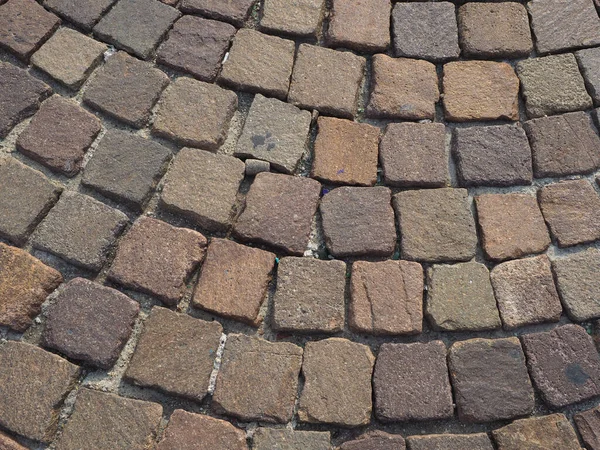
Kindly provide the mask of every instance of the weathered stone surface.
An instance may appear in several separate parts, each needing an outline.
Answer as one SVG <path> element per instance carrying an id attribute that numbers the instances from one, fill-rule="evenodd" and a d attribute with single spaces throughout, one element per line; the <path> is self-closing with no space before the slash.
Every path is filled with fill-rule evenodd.
<path id="1" fill-rule="evenodd" d="M 492 431 L 492 434 L 497 445 L 498 450 L 527 450 L 550 449 L 573 450 L 581 450 L 576 434 L 568 420 L 563 414 L 553 414 L 543 417 L 536 417 L 518 420 L 502 428 Z"/>
<path id="2" fill-rule="evenodd" d="M 579 70 L 575 56 L 570 54 L 555 55 L 538 58 L 527 59 L 517 63 L 517 72 L 521 83 L 527 116 L 533 118 L 579 110 L 587 109 L 592 107 L 592 100 L 586 90 L 584 80 Z"/>
<path id="3" fill-rule="evenodd" d="M 526 134 L 521 126 L 505 125 L 495 126 L 460 128 L 454 128 L 452 149 L 456 160 L 460 182 L 464 186 L 505 186 L 525 184 L 531 184 L 533 175 L 532 170 L 532 154 Z"/>
<path id="4" fill-rule="evenodd" d="M 159 103 L 159 108 L 152 129 L 154 134 L 173 140 L 181 144 L 213 151 L 217 149 L 224 141 L 232 118 L 237 107 L 237 97 L 235 93 L 221 88 L 215 85 L 193 80 L 185 77 L 179 77 L 163 95 Z"/>
<path id="5" fill-rule="evenodd" d="M 285 331 L 331 333 L 341 331 L 344 325 L 345 305 L 344 296 L 346 280 L 346 265 L 341 261 L 324 261 L 311 258 L 288 257 L 280 259 L 277 277 L 277 288 L 273 302 L 273 325 L 276 330 Z"/>
<path id="6" fill-rule="evenodd" d="M 574 417 L 577 428 L 586 447 L 592 450 L 596 450 L 600 449 L 600 406 L 577 414 Z"/>
<path id="7" fill-rule="evenodd" d="M 180 15 L 178 10 L 156 0 L 120 0 L 99 22 L 94 28 L 94 34 L 106 41 L 143 59 L 149 59 L 159 43 L 163 38 L 173 23 Z"/>
<path id="8" fill-rule="evenodd" d="M 406 191 L 396 194 L 393 198 L 394 208 L 398 216 L 401 240 L 401 254 L 404 259 L 432 262 L 449 261 L 467 261 L 475 256 L 477 241 L 474 218 L 471 213 L 466 189 L 443 188 L 445 189 Z"/>
<path id="9" fill-rule="evenodd" d="M 377 430 L 363 434 L 355 440 L 345 442 L 340 446 L 339 450 L 405 450 L 406 446 L 404 438 L 400 435 L 390 434 Z"/>
<path id="10" fill-rule="evenodd" d="M 37 441 L 48 442 L 52 439 L 57 426 L 59 410 L 66 395 L 74 386 L 79 373 L 79 368 L 60 357 L 29 344 L 7 340 L 0 348 L 0 412 L 0 425 L 8 430 Z"/>
<path id="11" fill-rule="evenodd" d="M 234 25 L 241 26 L 248 17 L 250 13 L 251 8 L 257 0 L 230 0 L 225 2 L 221 0 L 182 0 L 181 7 L 182 11 L 189 13 L 199 13 L 208 17 L 233 23 Z"/>
<path id="12" fill-rule="evenodd" d="M 426 314 L 434 329 L 446 331 L 479 331 L 500 328 L 501 323 L 487 267 L 477 262 L 470 262 L 453 265 L 436 265 L 429 269 L 427 274 L 428 284 L 426 307 Z"/>
<path id="13" fill-rule="evenodd" d="M 441 419 L 452 418 L 454 409 L 446 359 L 446 347 L 442 341 L 432 341 L 427 343 L 399 344 L 386 343 L 381 346 L 378 355 L 373 378 L 375 409 L 376 418 L 386 422 L 399 421 Z"/>
<path id="14" fill-rule="evenodd" d="M 299 0 L 294 2 L 290 2 L 286 0 L 265 0 L 263 4 L 262 15 L 260 22 L 260 29 L 267 31 L 276 32 L 299 36 L 315 36 L 319 30 L 323 17 L 325 6 L 325 0 Z"/>
<path id="15" fill-rule="evenodd" d="M 459 449 L 480 450 L 493 450 L 494 448 L 490 439 L 486 433 L 474 433 L 470 434 L 446 434 L 419 436 L 409 436 L 406 440 L 409 445 L 411 450 L 455 450 Z"/>
<path id="16" fill-rule="evenodd" d="M 600 239 L 600 223 L 598 219 L 600 212 L 600 197 L 590 182 L 584 179 L 578 180 L 569 180 L 544 186 L 539 192 L 539 199 L 542 212 L 553 236 L 557 240 L 559 247 L 565 247 L 593 241 Z"/>
<path id="17" fill-rule="evenodd" d="M 187 218 L 204 229 L 212 231 L 226 231 L 231 225 L 234 205 L 240 184 L 244 177 L 245 166 L 243 162 L 236 158 L 226 155 L 216 155 L 209 152 L 196 149 L 184 148 L 176 156 L 165 178 L 165 182 L 160 199 L 160 206 L 164 209 Z"/>
<path id="18" fill-rule="evenodd" d="M 429 62 L 420 60 L 403 58 L 392 58 L 383 54 L 373 56 L 373 78 L 371 84 L 371 92 L 367 110 L 367 116 L 377 118 L 386 118 L 416 120 L 421 119 L 435 119 L 435 105 L 440 97 L 437 74 L 435 65 Z"/>
<path id="19" fill-rule="evenodd" d="M 487 120 L 519 120 L 519 105 L 518 101 L 519 87 L 519 79 L 510 65 L 502 62 L 484 61 L 461 61 L 444 64 L 443 86 L 444 94 L 443 101 L 446 120 L 459 122 Z"/>
<path id="20" fill-rule="evenodd" d="M 118 291 L 82 278 L 76 278 L 63 287 L 49 308 L 43 336 L 44 346 L 57 350 L 68 357 L 86 362 L 105 369 L 110 369 L 116 361 L 123 347 L 131 335 L 134 323 L 140 309 L 138 303 Z"/>
<path id="21" fill-rule="evenodd" d="M 250 158 L 245 160 L 245 174 L 252 177 L 262 172 L 270 172 L 270 162 L 266 161 Z"/>
<path id="22" fill-rule="evenodd" d="M 306 431 L 301 431 L 291 430 L 287 428 L 265 428 L 261 427 L 257 428 L 253 436 L 253 450 L 270 450 L 274 449 L 289 450 L 328 450 L 331 448 L 329 432 Z"/>
<path id="23" fill-rule="evenodd" d="M 327 42 L 329 46 L 347 48 L 363 52 L 383 52 L 390 46 L 390 16 L 392 8 L 390 0 L 332 0 L 331 15 L 327 32 Z"/>
<path id="24" fill-rule="evenodd" d="M 577 325 L 569 324 L 553 329 L 552 331 L 525 335 L 521 337 L 524 349 L 527 356 L 527 363 L 532 378 L 537 388 L 548 405 L 554 408 L 559 408 L 600 395 L 600 358 L 591 337 L 586 333 L 585 329 Z"/>
<path id="25" fill-rule="evenodd" d="M 379 136 L 380 132 L 379 128 L 363 123 L 359 123 L 347 120 L 328 117 L 318 117 L 318 132 L 314 145 L 314 156 L 311 176 L 332 183 L 371 186 L 377 182 L 377 171 Z"/>
<path id="26" fill-rule="evenodd" d="M 350 288 L 351 294 L 348 322 L 350 327 L 356 331 L 370 334 L 383 335 L 417 334 L 422 331 L 423 309 L 423 270 L 419 263 L 404 261 L 391 261 L 375 262 L 358 261 L 353 263 Z"/>
<path id="27" fill-rule="evenodd" d="M 2 432 L 0 432 L 0 448 L 3 450 L 28 450 L 26 449 L 28 448 L 24 447 L 14 440 L 8 435 Z"/>
<path id="28" fill-rule="evenodd" d="M 554 282 L 549 259 L 545 254 L 535 257 L 506 262 L 493 267 L 490 276 L 501 318 L 505 329 L 513 329 L 521 326 L 545 322 L 557 322 L 560 318 L 562 311 L 561 303 Z"/>
<path id="29" fill-rule="evenodd" d="M 151 110 L 157 101 L 162 91 L 170 83 L 167 75 L 150 64 L 138 60 L 123 52 L 119 52 L 111 57 L 103 67 L 99 69 L 85 90 L 83 98 L 84 103 L 92 108 L 97 109 L 134 127 L 139 128 L 143 127 L 150 118 Z"/>
<path id="30" fill-rule="evenodd" d="M 575 53 L 575 54 L 579 67 L 584 78 L 586 87 L 593 100 L 596 105 L 600 102 L 600 48 L 592 48 L 590 49 L 581 50 Z"/>
<path id="31" fill-rule="evenodd" d="M 137 290 L 156 296 L 168 305 L 174 305 L 181 299 L 188 277 L 196 268 L 204 256 L 207 241 L 203 235 L 193 230 L 174 227 L 162 221 L 143 216 L 135 222 L 130 230 L 121 240 L 115 258 L 108 274 L 109 279 L 131 289 Z"/>
<path id="32" fill-rule="evenodd" d="M 75 175 L 80 169 L 83 156 L 101 130 L 101 122 L 74 102 L 60 97 L 56 96 L 43 103 L 41 107 L 25 130 L 20 134 L 17 140 L 17 147 L 19 151 L 34 160 L 48 167 L 53 171 L 62 173 L 70 177 Z"/>
<path id="33" fill-rule="evenodd" d="M 402 123 L 390 123 L 386 128 L 385 134 L 380 142 L 379 157 L 382 165 L 385 184 L 393 186 L 406 187 L 442 187 L 447 184 L 449 179 L 448 168 L 448 160 L 445 149 L 445 125 L 438 123 L 416 123 L 404 122 Z"/>
<path id="34" fill-rule="evenodd" d="M 240 334 L 229 334 L 225 346 L 222 365 L 217 377 L 216 388 L 211 405 L 215 411 L 236 417 L 244 421 L 287 422 L 291 419 L 297 392 L 298 378 L 302 362 L 303 349 L 291 343 L 272 343 L 259 338 Z"/>
<path id="35" fill-rule="evenodd" d="M 369 423 L 372 409 L 371 400 L 372 395 L 371 380 L 375 358 L 368 346 L 356 343 L 340 338 L 330 338 L 320 341 L 307 343 L 305 347 L 302 368 L 305 383 L 300 398 L 298 410 L 298 417 L 302 422 L 335 424 L 341 426 L 353 427 Z"/>
<path id="36" fill-rule="evenodd" d="M 355 55 L 349 52 L 342 52 L 307 44 L 301 44 L 297 53 L 288 96 L 289 102 L 304 109 L 315 109 L 322 113 L 347 118 L 353 118 L 357 112 L 357 102 L 361 83 L 366 62 L 364 58 Z"/>
<path id="37" fill-rule="evenodd" d="M 114 4 L 116 0 L 44 0 L 44 6 L 51 10 L 60 16 L 73 23 L 85 30 L 89 31 L 112 5 Z"/>
<path id="38" fill-rule="evenodd" d="M 320 185 L 317 181 L 309 179 L 265 172 L 257 175 L 247 195 L 245 208 L 234 227 L 234 235 L 241 240 L 266 244 L 294 255 L 302 255 L 308 243 L 312 220 L 318 205 L 320 190 Z"/>
<path id="39" fill-rule="evenodd" d="M 162 405 L 155 403 L 125 398 L 84 388 L 78 392 L 73 412 L 62 433 L 56 445 L 57 450 L 74 450 L 87 447 L 92 441 L 96 450 L 146 450 L 154 442 L 155 434 L 162 416 Z"/>
<path id="40" fill-rule="evenodd" d="M 496 261 L 519 258 L 529 254 L 545 252 L 551 242 L 550 237 L 547 229 L 535 195 L 513 193 L 515 194 L 484 194 L 475 197 L 479 227 L 481 231 L 482 245 L 487 258 Z"/>
<path id="41" fill-rule="evenodd" d="M 168 38 L 160 47 L 157 53 L 157 62 L 188 73 L 203 81 L 210 82 L 214 81 L 221 66 L 221 62 L 229 47 L 230 41 L 237 30 L 231 25 L 216 21 L 188 15 L 178 20 L 169 33 Z"/>
<path id="42" fill-rule="evenodd" d="M 246 120 L 242 134 L 238 140 L 235 155 L 244 158 L 249 157 L 267 161 L 276 169 L 286 173 L 293 173 L 300 160 L 305 152 L 311 121 L 311 114 L 292 105 L 257 94 L 254 99 Z"/>
<path id="43" fill-rule="evenodd" d="M 392 15 L 392 25 L 395 55 L 399 57 L 414 57 L 438 62 L 458 58 L 460 51 L 458 43 L 458 30 L 455 12 L 455 7 L 451 2 L 428 3 L 418 2 L 411 3 L 397 2 L 394 7 Z"/>

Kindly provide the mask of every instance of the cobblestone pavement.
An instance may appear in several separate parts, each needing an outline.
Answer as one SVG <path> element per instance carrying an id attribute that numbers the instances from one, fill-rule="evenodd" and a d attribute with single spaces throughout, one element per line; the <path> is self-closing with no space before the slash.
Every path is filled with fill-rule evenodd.
<path id="1" fill-rule="evenodd" d="M 0 449 L 113 450 L 553 450 L 600 449 L 600 141 L 600 21 L 595 0 L 463 1 L 293 0 L 0 0 Z"/>

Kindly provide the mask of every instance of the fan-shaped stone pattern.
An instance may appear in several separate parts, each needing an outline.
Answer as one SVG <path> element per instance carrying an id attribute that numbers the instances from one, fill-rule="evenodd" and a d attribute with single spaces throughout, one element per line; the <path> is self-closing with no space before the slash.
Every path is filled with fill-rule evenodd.
<path id="1" fill-rule="evenodd" d="M 405 450 L 406 446 L 404 438 L 400 435 L 386 433 L 381 431 L 371 431 L 360 436 L 354 440 L 345 442 L 340 446 L 340 450 Z"/>
<path id="2" fill-rule="evenodd" d="M 306 431 L 290 430 L 286 428 L 282 429 L 265 428 L 261 427 L 256 430 L 253 436 L 253 450 L 271 450 L 277 448 L 281 448 L 284 450 L 330 450 L 330 432 Z"/>

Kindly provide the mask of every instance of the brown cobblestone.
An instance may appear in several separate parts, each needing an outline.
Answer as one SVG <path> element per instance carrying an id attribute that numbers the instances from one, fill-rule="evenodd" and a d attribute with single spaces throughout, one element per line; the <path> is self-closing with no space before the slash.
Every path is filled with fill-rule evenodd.
<path id="1" fill-rule="evenodd" d="M 116 0 L 79 0 L 75 1 L 71 0 L 44 0 L 44 6 L 60 16 L 82 28 L 86 31 L 90 31 L 92 28 L 110 7 L 114 4 Z"/>
<path id="2" fill-rule="evenodd" d="M 28 450 L 26 449 L 28 448 L 24 447 L 14 440 L 8 435 L 2 432 L 0 432 L 0 448 L 3 450 Z"/>
<path id="3" fill-rule="evenodd" d="M 222 20 L 233 23 L 235 25 L 240 26 L 248 18 L 250 11 L 256 0 L 232 0 L 225 2 L 221 0 L 182 0 L 181 7 L 182 11 L 189 13 L 199 13 L 213 19 Z"/>
<path id="4" fill-rule="evenodd" d="M 279 448 L 283 450 L 331 450 L 330 437 L 330 432 L 306 431 L 291 430 L 287 428 L 266 428 L 260 427 L 255 432 L 253 438 L 253 450 L 271 450 Z"/>
<path id="5" fill-rule="evenodd" d="M 459 449 L 480 450 L 493 450 L 494 448 L 490 439 L 486 433 L 473 433 L 471 434 L 445 434 L 421 436 L 409 436 L 407 440 L 410 450 L 455 450 Z"/>
<path id="6" fill-rule="evenodd" d="M 405 450 L 406 448 L 405 440 L 402 436 L 395 434 L 390 434 L 377 430 L 366 433 L 351 441 L 344 442 L 339 448 L 339 450 Z"/>
<path id="7" fill-rule="evenodd" d="M 574 420 L 577 426 L 577 428 L 586 447 L 591 450 L 596 450 L 600 449 L 600 407 L 595 408 L 579 413 L 574 416 Z"/>
<path id="8" fill-rule="evenodd" d="M 260 22 L 260 27 L 262 30 L 305 37 L 311 37 L 317 35 L 323 19 L 325 7 L 325 0 L 300 0 L 293 2 L 289 2 L 286 0 L 265 0 L 263 3 L 262 16 Z"/>

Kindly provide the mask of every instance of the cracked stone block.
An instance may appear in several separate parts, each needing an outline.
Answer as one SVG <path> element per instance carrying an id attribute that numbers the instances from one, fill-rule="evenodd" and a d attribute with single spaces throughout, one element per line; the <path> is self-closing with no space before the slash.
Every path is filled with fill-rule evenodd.
<path id="1" fill-rule="evenodd" d="M 409 445 L 410 450 L 451 450 L 458 449 L 481 450 L 494 450 L 494 447 L 487 433 L 472 433 L 470 434 L 445 434 L 418 436 L 409 436 L 406 440 Z"/>
<path id="2" fill-rule="evenodd" d="M 346 265 L 341 261 L 324 261 L 311 258 L 286 257 L 280 260 L 277 275 L 277 287 L 273 301 L 273 327 L 279 331 L 289 331 L 309 333 L 334 333 L 342 330 L 344 325 L 345 307 L 344 297 L 346 281 Z"/>
<path id="3" fill-rule="evenodd" d="M 44 6 L 68 21 L 89 32 L 93 27 L 113 4 L 117 0 L 44 0 Z"/>
<path id="4" fill-rule="evenodd" d="M 217 321 L 210 322 L 193 318 L 187 315 L 177 313 L 161 307 L 154 307 L 144 323 L 142 332 L 124 377 L 128 381 L 136 385 L 157 389 L 161 391 L 197 401 L 201 401 L 208 392 L 209 384 L 223 329 Z"/>
<path id="5" fill-rule="evenodd" d="M 245 20 L 250 16 L 251 9 L 257 0 L 230 0 L 225 2 L 222 0 L 182 0 L 181 6 L 181 10 L 187 13 L 199 13 L 207 17 L 232 23 L 237 26 L 241 26 Z"/>
<path id="6" fill-rule="evenodd" d="M 293 344 L 284 342 L 273 343 L 260 338 L 241 334 L 229 334 L 225 346 L 221 367 L 217 376 L 216 386 L 212 401 L 212 407 L 215 412 L 236 417 L 243 421 L 253 421 L 286 423 L 292 418 L 298 385 L 298 377 L 301 369 L 303 349 Z"/>
<path id="7" fill-rule="evenodd" d="M 574 419 L 583 442 L 588 449 L 595 450 L 600 449 L 600 406 L 586 411 L 575 414 Z"/>
<path id="8" fill-rule="evenodd" d="M 263 2 L 262 13 L 259 26 L 261 30 L 303 37 L 315 37 L 320 29 L 325 11 L 325 0 L 299 0 L 294 2 L 290 2 L 286 0 L 266 0 Z"/>
<path id="9" fill-rule="evenodd" d="M 600 103 L 600 48 L 592 48 L 575 52 L 575 54 L 579 67 L 584 78 L 586 87 L 593 100 L 596 105 Z"/>
<path id="10" fill-rule="evenodd" d="M 535 417 L 517 420 L 506 426 L 492 431 L 493 438 L 497 445 L 498 450 L 521 450 L 550 449 L 573 450 L 581 450 L 577 436 L 568 419 L 562 414 L 553 414 L 541 417 Z"/>
<path id="11" fill-rule="evenodd" d="M 400 435 L 386 433 L 378 430 L 374 430 L 366 433 L 353 440 L 344 442 L 339 448 L 339 450 L 406 450 L 406 444 L 404 438 Z"/>
<path id="12" fill-rule="evenodd" d="M 299 420 L 303 422 L 333 424 L 345 427 L 353 427 L 368 424 L 371 418 L 372 402 L 372 394 L 371 379 L 375 358 L 368 346 L 340 338 L 331 338 L 315 342 L 308 342 L 305 347 L 302 368 L 305 383 L 300 398 L 298 409 Z"/>
<path id="13" fill-rule="evenodd" d="M 14 440 L 8 435 L 2 432 L 0 432 L 0 447 L 4 450 L 27 450 L 27 448 L 22 446 L 18 442 Z"/>
<path id="14" fill-rule="evenodd" d="M 279 429 L 258 427 L 253 436 L 253 450 L 270 450 L 280 448 L 287 450 L 329 450 L 331 447 L 329 432 L 307 431 L 291 430 L 287 428 L 277 428 Z"/>
<path id="15" fill-rule="evenodd" d="M 118 291 L 82 278 L 77 278 L 72 280 L 63 287 L 49 308 L 43 336 L 43 345 L 48 348 L 52 348 L 73 359 L 83 361 L 104 369 L 110 369 L 117 360 L 122 349 L 131 335 L 135 321 L 140 309 L 138 303 Z"/>
<path id="16" fill-rule="evenodd" d="M 420 264 L 407 261 L 390 261 L 379 262 L 358 261 L 353 263 L 350 286 L 351 297 L 350 297 L 348 321 L 350 328 L 358 332 L 379 335 L 394 335 L 417 334 L 422 331 L 423 309 L 423 270 Z"/>
<path id="17" fill-rule="evenodd" d="M 186 218 L 203 229 L 222 232 L 230 228 L 233 218 L 233 207 L 235 203 L 239 187 L 244 177 L 245 167 L 244 163 L 238 159 L 227 155 L 217 155 L 203 150 L 184 148 L 176 155 L 166 176 L 160 199 L 160 205 L 163 209 Z"/>

